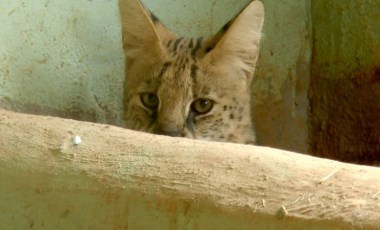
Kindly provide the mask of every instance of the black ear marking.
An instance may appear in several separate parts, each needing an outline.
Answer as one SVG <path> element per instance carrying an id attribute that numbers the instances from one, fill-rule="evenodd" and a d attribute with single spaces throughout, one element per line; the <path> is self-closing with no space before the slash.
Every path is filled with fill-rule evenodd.
<path id="1" fill-rule="evenodd" d="M 206 47 L 205 52 L 206 54 L 213 50 L 215 48 L 214 44 L 213 46 L 210 46 Z"/>
<path id="2" fill-rule="evenodd" d="M 232 24 L 232 22 L 235 20 L 233 19 L 229 21 L 222 27 L 221 31 L 225 32 L 229 29 Z"/>
<path id="3" fill-rule="evenodd" d="M 150 16 L 154 24 L 156 24 L 156 23 L 161 21 L 159 20 L 158 17 L 157 18 L 155 14 L 154 14 L 150 11 L 149 10 Z"/>
<path id="4" fill-rule="evenodd" d="M 206 54 L 210 52 L 215 48 L 217 44 L 230 27 L 231 26 L 234 19 L 229 21 L 216 33 L 216 34 L 207 40 L 205 44 L 204 53 Z"/>

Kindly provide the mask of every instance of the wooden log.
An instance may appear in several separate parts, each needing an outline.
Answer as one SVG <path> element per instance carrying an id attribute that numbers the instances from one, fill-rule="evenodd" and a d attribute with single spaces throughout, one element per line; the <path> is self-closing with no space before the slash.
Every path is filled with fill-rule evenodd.
<path id="1" fill-rule="evenodd" d="M 225 143 L 218 143 L 151 135 L 111 126 L 64 119 L 0 111 L 0 229 L 228 229 L 380 229 L 380 168 L 354 165 L 268 148 Z M 81 139 L 81 144 L 72 140 L 77 134 Z"/>

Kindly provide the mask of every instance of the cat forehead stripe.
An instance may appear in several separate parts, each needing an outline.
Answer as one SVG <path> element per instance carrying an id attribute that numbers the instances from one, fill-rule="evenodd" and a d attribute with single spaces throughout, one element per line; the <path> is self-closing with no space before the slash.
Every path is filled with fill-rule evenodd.
<path id="1" fill-rule="evenodd" d="M 198 66 L 194 64 L 191 66 L 191 72 L 190 76 L 193 78 L 197 77 L 196 76 L 197 70 L 198 70 Z"/>
<path id="2" fill-rule="evenodd" d="M 162 77 L 168 68 L 172 63 L 170 62 L 165 62 L 162 67 L 158 76 L 160 79 Z"/>
<path id="3" fill-rule="evenodd" d="M 203 37 L 199 37 L 196 41 L 196 45 L 195 46 L 191 52 L 191 55 L 194 59 L 196 55 L 198 50 L 201 48 L 201 43 L 203 39 Z"/>
<path id="4" fill-rule="evenodd" d="M 173 48 L 174 52 L 176 52 L 179 44 L 184 38 L 182 37 L 178 38 L 174 43 L 174 47 Z"/>
<path id="5" fill-rule="evenodd" d="M 193 47 L 193 43 L 194 39 L 190 39 L 188 46 L 189 49 L 192 49 Z"/>

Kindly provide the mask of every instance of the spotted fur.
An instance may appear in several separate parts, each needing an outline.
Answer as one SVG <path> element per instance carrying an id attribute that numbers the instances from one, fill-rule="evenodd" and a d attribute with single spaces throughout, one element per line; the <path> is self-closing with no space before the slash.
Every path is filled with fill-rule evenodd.
<path id="1" fill-rule="evenodd" d="M 259 51 L 259 45 L 264 17 L 264 12 L 262 2 L 256 0 L 251 3 L 232 21 L 226 24 L 216 35 L 206 38 L 187 38 L 176 35 L 167 30 L 157 17 L 143 7 L 139 0 L 120 0 L 119 4 L 122 26 L 123 46 L 125 54 L 126 67 L 125 90 L 125 123 L 127 128 L 158 134 L 208 140 L 244 143 L 255 143 L 255 134 L 251 120 L 250 101 L 250 87 Z M 199 99 L 208 99 L 214 103 L 211 111 L 205 114 L 198 114 L 192 110 L 192 104 Z M 158 97 L 159 103 L 156 109 L 150 109 L 143 105 L 141 98 L 142 93 L 152 93 Z"/>

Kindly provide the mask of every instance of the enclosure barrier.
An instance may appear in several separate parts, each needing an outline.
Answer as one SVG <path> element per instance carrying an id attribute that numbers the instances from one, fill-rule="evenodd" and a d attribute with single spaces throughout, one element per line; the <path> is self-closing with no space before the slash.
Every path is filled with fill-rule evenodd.
<path id="1" fill-rule="evenodd" d="M 0 229 L 214 229 L 380 229 L 380 168 L 352 165 L 269 148 L 233 144 L 198 141 L 145 134 L 111 126 L 50 117 L 39 116 L 0 111 Z"/>

